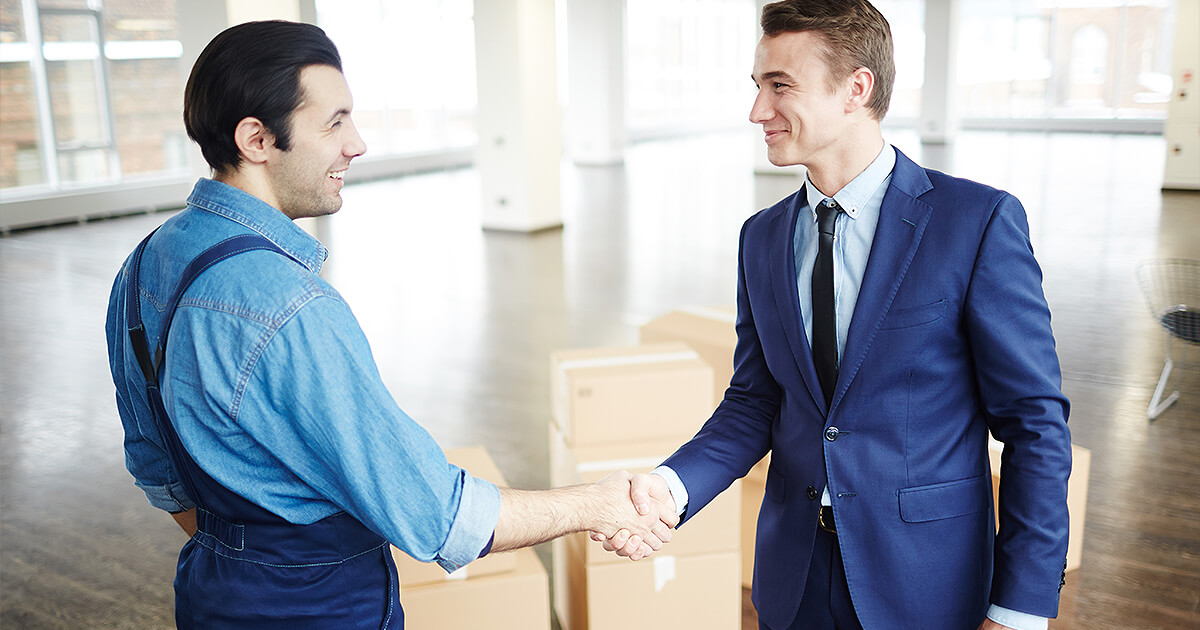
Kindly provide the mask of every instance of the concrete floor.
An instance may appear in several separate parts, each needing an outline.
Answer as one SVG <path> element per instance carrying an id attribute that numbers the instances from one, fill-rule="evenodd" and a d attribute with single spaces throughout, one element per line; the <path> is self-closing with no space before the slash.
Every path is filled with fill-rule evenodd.
<path id="1" fill-rule="evenodd" d="M 757 134 L 729 133 L 635 145 L 623 167 L 564 167 L 565 229 L 526 235 L 480 231 L 477 173 L 467 169 L 350 185 L 340 214 L 306 223 L 332 250 L 324 274 L 355 309 L 393 396 L 446 448 L 485 444 L 512 486 L 534 488 L 548 485 L 546 424 L 550 421 L 548 354 L 558 348 L 636 344 L 638 324 L 675 307 L 734 303 L 738 229 L 747 216 L 795 190 L 800 178 L 751 173 Z M 920 163 L 1012 191 L 1026 205 L 1059 346 L 1075 443 L 1093 450 L 1083 567 L 1069 575 L 1056 628 L 1198 628 L 1200 620 L 1200 373 L 1182 365 L 1171 383 L 1183 392 L 1182 400 L 1151 424 L 1143 415 L 1163 362 L 1163 337 L 1144 304 L 1134 273 L 1139 260 L 1164 257 L 1200 258 L 1200 193 L 1159 191 L 1165 143 L 1157 136 L 964 132 L 952 147 L 922 147 L 911 132 L 892 131 L 886 137 Z M 127 252 L 169 212 L 10 234 L 0 242 L 0 628 L 172 628 L 172 575 L 183 534 L 167 516 L 149 507 L 125 470 L 103 335 L 104 309 L 113 277 Z M 1200 365 L 1195 347 L 1183 358 Z"/>

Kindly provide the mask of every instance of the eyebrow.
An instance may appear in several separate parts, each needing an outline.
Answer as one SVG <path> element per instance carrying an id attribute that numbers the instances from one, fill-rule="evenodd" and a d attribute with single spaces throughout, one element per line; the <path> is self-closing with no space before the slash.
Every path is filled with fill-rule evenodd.
<path id="1" fill-rule="evenodd" d="M 794 80 L 786 71 L 771 71 L 764 73 L 760 79 L 755 78 L 753 74 L 751 76 L 752 80 L 757 83 L 760 81 L 766 81 L 774 79 L 784 79 L 789 82 L 794 82 Z"/>
<path id="2" fill-rule="evenodd" d="M 345 108 L 339 108 L 334 114 L 328 118 L 326 122 L 331 122 L 340 117 L 349 115 L 351 113 L 349 109 Z"/>

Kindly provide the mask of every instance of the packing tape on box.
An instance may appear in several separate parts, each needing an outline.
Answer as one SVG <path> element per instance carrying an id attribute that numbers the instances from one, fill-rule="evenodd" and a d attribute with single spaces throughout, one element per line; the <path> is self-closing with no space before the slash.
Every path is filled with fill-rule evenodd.
<path id="1" fill-rule="evenodd" d="M 566 372 L 573 369 L 647 364 L 697 360 L 701 359 L 700 355 L 693 350 L 676 352 L 627 355 L 563 361 L 558 366 L 560 374 L 560 399 L 562 405 L 569 405 L 569 392 L 567 388 Z M 564 435 L 570 434 L 570 420 L 566 407 L 558 410 L 558 420 L 564 430 Z"/>
<path id="2" fill-rule="evenodd" d="M 736 312 L 728 312 L 709 307 L 694 306 L 690 307 L 685 307 L 678 309 L 681 312 L 696 316 L 732 324 L 736 324 Z"/>
<path id="3" fill-rule="evenodd" d="M 655 592 L 661 592 L 665 585 L 671 581 L 676 577 L 676 564 L 674 556 L 652 556 L 653 563 L 655 587 Z"/>

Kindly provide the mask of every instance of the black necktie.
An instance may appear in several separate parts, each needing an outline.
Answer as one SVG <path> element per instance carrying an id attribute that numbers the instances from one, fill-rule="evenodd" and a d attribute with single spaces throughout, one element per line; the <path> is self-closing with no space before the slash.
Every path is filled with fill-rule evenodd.
<path id="1" fill-rule="evenodd" d="M 832 401 L 838 373 L 833 278 L 833 247 L 835 224 L 841 208 L 831 199 L 817 205 L 818 249 L 812 277 L 812 354 L 818 377 L 828 408 Z"/>

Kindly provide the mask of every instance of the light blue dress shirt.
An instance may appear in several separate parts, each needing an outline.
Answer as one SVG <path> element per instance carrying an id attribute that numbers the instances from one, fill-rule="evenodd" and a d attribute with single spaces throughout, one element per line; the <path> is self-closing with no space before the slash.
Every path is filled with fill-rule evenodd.
<path id="1" fill-rule="evenodd" d="M 397 406 L 381 379 L 366 339 L 346 301 L 317 274 L 328 253 L 324 246 L 276 209 L 237 188 L 202 178 L 196 185 L 185 210 L 165 222 L 146 249 L 138 285 L 150 348 L 157 346 L 163 324 L 163 305 L 181 276 L 183 267 L 204 249 L 231 236 L 258 232 L 303 263 L 266 250 L 239 254 L 202 273 L 179 303 L 166 355 L 163 388 L 164 403 L 190 456 L 211 476 L 232 491 L 296 524 L 309 524 L 343 510 L 418 560 L 438 562 L 450 572 L 477 558 L 493 534 L 501 505 L 498 488 L 448 463 L 435 441 Z M 113 285 L 106 329 L 119 413 L 125 430 L 126 466 L 152 505 L 174 513 L 195 506 L 180 483 L 147 404 L 143 380 L 126 333 L 124 305 L 128 260 Z"/>
<path id="2" fill-rule="evenodd" d="M 886 142 L 877 157 L 852 181 L 831 196 L 818 189 L 806 175 L 804 190 L 807 206 L 798 211 L 793 240 L 797 285 L 801 314 L 810 348 L 812 341 L 812 306 L 811 291 L 812 275 L 818 248 L 816 207 L 830 197 L 845 211 L 836 220 L 833 250 L 834 296 L 838 359 L 840 365 L 849 329 L 864 277 L 885 194 L 889 186 L 896 159 L 895 148 Z M 1018 630 L 1046 630 L 1049 622 L 1044 618 L 991 605 L 987 614 L 994 621 Z M 661 466 L 654 471 L 667 481 L 676 503 L 678 513 L 682 514 L 687 504 L 687 491 L 677 474 L 670 468 Z M 831 506 L 829 492 L 825 487 L 821 499 L 822 505 Z"/>

